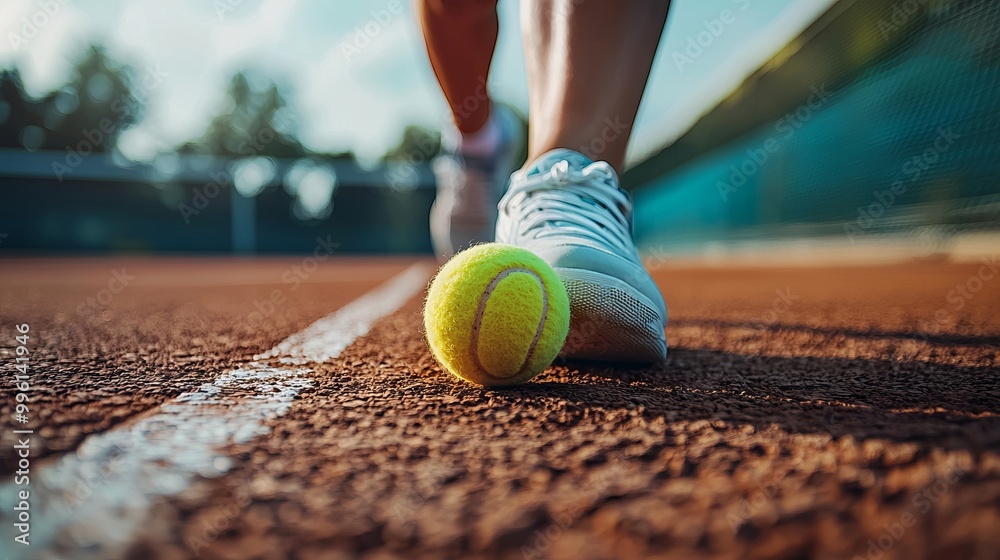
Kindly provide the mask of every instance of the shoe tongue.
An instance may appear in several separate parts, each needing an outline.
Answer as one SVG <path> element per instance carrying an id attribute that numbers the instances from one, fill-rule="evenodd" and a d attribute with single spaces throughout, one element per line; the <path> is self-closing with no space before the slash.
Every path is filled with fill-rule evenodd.
<path id="1" fill-rule="evenodd" d="M 529 167 L 527 171 L 528 176 L 544 174 L 551 170 L 553 166 L 562 161 L 567 161 L 571 167 L 581 170 L 594 162 L 579 152 L 567 149 L 556 149 L 548 152 L 537 158 Z"/>

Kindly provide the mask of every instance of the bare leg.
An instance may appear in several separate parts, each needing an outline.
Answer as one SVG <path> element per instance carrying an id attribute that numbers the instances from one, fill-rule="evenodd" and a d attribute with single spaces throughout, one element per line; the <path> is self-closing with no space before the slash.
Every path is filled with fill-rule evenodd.
<path id="1" fill-rule="evenodd" d="M 424 37 L 432 67 L 450 107 L 458 130 L 467 134 L 477 131 L 486 123 L 490 113 L 490 100 L 486 87 L 487 79 L 498 35 L 498 23 L 495 0 L 417 0 L 417 6 Z"/>
<path id="2" fill-rule="evenodd" d="M 531 128 L 529 137 L 528 162 L 554 148 L 566 148 L 578 151 L 595 160 L 604 160 L 621 172 L 629 137 L 669 8 L 669 0 L 537 0 L 521 2 L 521 23 L 528 77 Z"/>

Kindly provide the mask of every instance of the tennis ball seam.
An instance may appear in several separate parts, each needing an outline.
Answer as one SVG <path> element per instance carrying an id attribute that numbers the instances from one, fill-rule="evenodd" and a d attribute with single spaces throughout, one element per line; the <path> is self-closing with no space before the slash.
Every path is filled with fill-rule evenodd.
<path id="1" fill-rule="evenodd" d="M 481 295 L 474 319 L 470 342 L 470 352 L 477 367 L 484 375 L 497 380 L 504 380 L 521 375 L 528 366 L 537 344 L 544 330 L 548 315 L 548 294 L 546 286 L 541 277 L 533 270 L 521 267 L 511 267 L 503 270 L 493 277 Z M 516 372 L 508 376 L 495 376 L 481 364 L 478 354 L 478 347 L 480 330 L 488 300 L 499 283 L 504 279 L 514 273 L 525 273 L 532 277 L 540 285 L 542 298 L 542 307 L 541 316 L 534 336 L 526 352 L 524 360 Z"/>

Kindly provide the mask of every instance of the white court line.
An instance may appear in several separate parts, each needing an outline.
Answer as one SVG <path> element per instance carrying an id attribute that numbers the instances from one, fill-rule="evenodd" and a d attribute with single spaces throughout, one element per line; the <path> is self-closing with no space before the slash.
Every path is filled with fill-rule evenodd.
<path id="1" fill-rule="evenodd" d="M 312 384 L 306 364 L 323 362 L 337 356 L 358 337 L 365 335 L 378 320 L 397 310 L 426 285 L 430 271 L 426 264 L 416 264 L 377 288 L 286 340 L 244 367 L 222 374 L 219 378 L 108 431 L 87 437 L 75 452 L 31 470 L 29 486 L 15 486 L 12 481 L 0 485 L 0 550 L 6 551 L 5 558 L 113 558 L 121 555 L 139 528 L 152 521 L 149 508 L 160 498 L 176 495 L 190 486 L 196 476 L 216 478 L 229 470 L 233 462 L 219 451 L 225 445 L 246 443 L 269 432 L 265 422 L 286 414 L 298 392 Z M 30 491 L 30 546 L 16 543 L 15 496 L 24 488 Z M 276 367 L 256 360 L 276 359 L 282 364 Z"/>

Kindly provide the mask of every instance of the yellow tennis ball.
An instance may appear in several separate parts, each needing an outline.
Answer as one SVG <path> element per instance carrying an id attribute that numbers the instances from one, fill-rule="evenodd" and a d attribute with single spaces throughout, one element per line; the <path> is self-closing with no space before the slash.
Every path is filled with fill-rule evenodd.
<path id="1" fill-rule="evenodd" d="M 560 351 L 568 333 L 570 314 L 567 292 L 553 270 L 533 252 L 510 245 L 490 243 L 477 245 L 457 254 L 441 268 L 430 285 L 424 311 L 426 338 L 432 353 L 444 369 L 467 381 L 488 386 L 511 385 L 525 382 L 550 365 Z"/>

